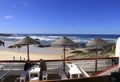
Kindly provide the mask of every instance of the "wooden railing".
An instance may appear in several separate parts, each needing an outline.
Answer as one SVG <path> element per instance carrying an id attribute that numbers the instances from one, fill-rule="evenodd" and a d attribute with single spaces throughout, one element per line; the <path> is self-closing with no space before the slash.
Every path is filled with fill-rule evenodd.
<path id="1" fill-rule="evenodd" d="M 86 71 L 95 71 L 95 58 L 83 58 L 81 59 L 65 59 L 65 60 L 66 63 L 71 62 L 75 64 L 79 67 L 85 70 Z M 1 62 L 0 60 L 0 65 L 4 65 L 4 67 L 5 65 L 4 70 L 9 70 L 13 71 L 12 70 L 14 71 L 17 70 L 15 71 L 19 70 L 23 71 L 23 68 L 26 61 L 24 60 L 2 60 Z M 114 61 L 113 60 L 117 58 L 115 57 L 111 57 L 107 58 L 98 58 L 97 61 L 98 59 L 97 65 L 98 63 L 97 67 L 98 66 L 97 68 L 99 68 L 96 70 L 101 71 L 102 71 L 108 68 L 109 68 L 114 65 Z M 63 62 L 64 60 L 60 59 L 62 60 L 45 60 L 46 64 L 47 64 L 47 68 L 49 73 L 56 73 L 60 72 L 58 70 L 58 68 L 63 66 Z M 39 60 L 31 60 L 31 62 L 36 63 L 39 65 Z M 13 72 L 11 73 L 14 74 Z M 18 71 L 17 73 L 19 73 Z M 16 75 L 16 72 L 15 73 Z"/>
<path id="2" fill-rule="evenodd" d="M 115 65 L 99 73 L 94 76 L 100 76 L 107 75 L 111 75 L 112 72 L 118 72 L 119 70 L 119 65 L 117 65 L 119 64 Z"/>

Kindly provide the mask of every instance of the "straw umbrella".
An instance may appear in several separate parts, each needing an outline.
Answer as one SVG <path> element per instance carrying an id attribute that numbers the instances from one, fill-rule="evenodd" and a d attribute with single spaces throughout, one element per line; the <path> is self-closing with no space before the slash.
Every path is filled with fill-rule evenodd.
<path id="1" fill-rule="evenodd" d="M 12 46 L 12 47 L 16 47 L 27 46 L 27 54 L 28 60 L 30 60 L 29 53 L 29 45 L 38 44 L 39 46 L 38 42 L 37 42 L 33 39 L 28 36 L 26 36 L 26 37 L 19 41 L 13 45 Z"/>
<path id="2" fill-rule="evenodd" d="M 97 61 L 98 51 L 98 47 L 101 47 L 102 45 L 102 47 L 110 45 L 111 44 L 106 41 L 98 37 L 97 37 L 95 38 L 90 42 L 85 45 L 88 47 L 96 47 L 96 58 L 95 67 L 95 71 L 97 71 Z"/>
<path id="3" fill-rule="evenodd" d="M 64 48 L 69 47 L 76 47 L 77 46 L 75 42 L 65 36 L 62 37 L 62 38 L 58 40 L 53 43 L 52 42 L 52 46 L 62 46 L 63 47 L 63 51 L 64 57 L 63 55 L 64 59 L 64 64 L 63 62 L 64 66 L 63 64 L 64 68 L 63 68 L 65 71 L 65 51 L 66 49 Z"/>

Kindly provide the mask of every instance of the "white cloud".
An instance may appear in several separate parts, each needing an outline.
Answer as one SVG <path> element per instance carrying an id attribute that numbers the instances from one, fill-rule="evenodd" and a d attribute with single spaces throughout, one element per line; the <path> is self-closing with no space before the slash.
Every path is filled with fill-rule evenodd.
<path id="1" fill-rule="evenodd" d="M 8 15 L 3 18 L 7 20 L 10 19 L 13 17 L 13 16 Z"/>

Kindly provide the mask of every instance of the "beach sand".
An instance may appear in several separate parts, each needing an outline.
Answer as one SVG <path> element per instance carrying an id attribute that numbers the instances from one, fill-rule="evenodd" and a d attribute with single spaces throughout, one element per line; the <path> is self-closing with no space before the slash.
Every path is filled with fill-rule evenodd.
<path id="1" fill-rule="evenodd" d="M 63 59 L 63 48 L 55 48 L 51 47 L 45 48 L 39 48 L 31 46 L 29 50 L 30 61 L 31 60 L 38 60 L 42 58 L 42 59 L 46 60 L 59 59 Z M 27 60 L 27 51 L 26 47 L 23 47 L 18 49 L 16 48 L 11 49 L 7 48 L 0 48 L 0 60 L 14 60 L 12 59 L 19 60 Z M 70 57 L 75 58 L 89 58 L 91 55 L 91 57 L 94 56 L 92 52 L 90 55 L 90 53 L 85 55 L 81 54 L 82 55 L 75 55 L 71 53 L 70 52 L 72 51 L 68 48 L 67 50 L 69 51 L 66 51 L 66 55 L 64 56 L 68 57 L 68 55 L 70 59 Z M 109 55 L 109 57 L 113 57 L 114 55 L 115 54 L 108 53 L 108 54 L 104 54 L 103 56 L 106 57 L 108 56 L 105 56 L 109 54 Z M 77 49 L 79 50 L 84 51 L 84 49 Z M 102 56 L 102 55 L 99 55 L 101 56 Z M 16 58 L 13 58 L 14 57 Z"/>
<path id="2" fill-rule="evenodd" d="M 41 58 L 46 60 L 57 59 L 62 59 L 63 57 L 63 48 L 55 48 L 51 47 L 41 48 L 31 45 L 29 49 L 29 52 L 30 60 L 37 60 L 41 59 Z M 8 45 L 9 47 L 12 43 L 13 45 L 13 43 L 6 42 L 6 43 L 5 47 L 1 46 L 0 47 L 0 60 L 13 60 L 13 58 L 14 56 L 15 58 L 14 59 L 17 60 L 21 60 L 19 59 L 23 60 L 25 60 L 23 59 L 27 60 L 27 50 L 26 46 L 24 46 L 20 48 L 8 48 Z M 70 54 L 70 48 L 67 52 L 66 50 L 66 57 L 72 55 L 74 54 Z"/>
<path id="3" fill-rule="evenodd" d="M 51 47 L 41 48 L 31 45 L 30 44 L 29 52 L 30 60 L 38 60 L 42 58 L 42 59 L 46 60 L 59 59 L 63 59 L 63 48 L 57 48 Z M 5 47 L 1 46 L 0 47 L 0 60 L 14 60 L 12 59 L 19 60 L 27 60 L 27 50 L 26 46 L 24 46 L 20 48 L 9 48 L 7 47 L 11 45 L 14 43 L 7 42 L 6 43 Z M 73 58 L 73 54 L 69 53 L 71 52 L 70 48 L 67 48 L 68 51 L 66 51 L 66 57 L 71 56 L 72 56 L 73 59 L 74 57 Z M 88 58 L 88 55 L 81 55 L 83 54 L 76 56 L 75 58 Z M 85 51 L 85 49 L 83 48 L 81 48 L 76 50 Z M 111 56 L 109 52 L 109 56 L 110 55 L 109 57 Z"/>
<path id="4" fill-rule="evenodd" d="M 14 59 L 17 60 L 23 59 L 21 60 L 27 59 L 27 53 L 23 52 L 11 51 L 4 50 L 0 50 L 0 60 L 13 60 L 13 58 L 14 56 L 15 58 Z M 41 58 L 46 59 L 51 59 L 54 58 L 52 59 L 56 58 L 60 58 L 58 55 L 54 56 L 55 55 L 50 56 L 45 54 L 34 53 L 30 53 L 30 59 L 35 60 L 37 60 Z M 49 57 L 48 58 L 48 56 L 49 56 Z"/>
<path id="5" fill-rule="evenodd" d="M 0 50 L 0 60 L 13 60 L 13 57 L 15 57 L 15 60 L 21 60 L 19 59 L 24 60 L 25 59 L 26 61 L 27 57 L 27 53 L 25 52 L 16 51 L 6 50 Z M 63 53 L 62 55 L 62 51 L 61 54 L 54 54 L 56 53 L 51 54 L 41 53 L 36 52 L 38 53 L 30 52 L 29 56 L 30 54 L 30 60 L 37 60 L 41 59 L 41 58 L 46 60 L 57 59 L 62 59 Z M 66 57 L 72 55 L 70 54 L 66 53 Z"/>

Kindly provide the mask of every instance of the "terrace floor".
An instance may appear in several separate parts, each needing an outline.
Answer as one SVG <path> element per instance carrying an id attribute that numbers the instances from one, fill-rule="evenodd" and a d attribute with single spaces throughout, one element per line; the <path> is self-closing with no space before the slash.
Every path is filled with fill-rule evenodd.
<path id="1" fill-rule="evenodd" d="M 3 81 L 4 82 L 20 82 L 19 79 L 20 75 L 8 75 L 8 77 L 7 75 Z M 48 80 L 60 80 L 61 79 L 59 75 L 57 74 L 48 74 Z M 96 74 L 100 72 L 89 72 L 87 73 L 91 75 L 89 76 L 94 76 Z M 27 75 L 26 81 L 30 81 L 28 79 L 28 77 Z M 73 78 L 76 78 L 76 76 L 73 76 Z M 68 75 L 67 77 L 69 77 Z M 81 77 L 82 79 L 82 76 Z"/>

